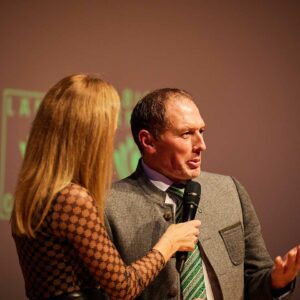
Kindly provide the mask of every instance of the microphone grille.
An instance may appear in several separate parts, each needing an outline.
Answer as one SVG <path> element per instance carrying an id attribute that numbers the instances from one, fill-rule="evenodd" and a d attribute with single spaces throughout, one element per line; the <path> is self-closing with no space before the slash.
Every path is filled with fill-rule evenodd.
<path id="1" fill-rule="evenodd" d="M 201 187 L 200 183 L 199 183 L 195 181 L 190 181 L 186 184 L 185 191 L 185 192 L 191 195 L 195 195 L 195 196 L 199 195 L 200 197 L 201 191 Z"/>

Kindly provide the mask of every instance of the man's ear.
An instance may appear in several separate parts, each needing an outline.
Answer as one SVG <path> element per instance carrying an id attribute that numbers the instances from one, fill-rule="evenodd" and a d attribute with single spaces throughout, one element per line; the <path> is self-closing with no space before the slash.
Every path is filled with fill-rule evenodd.
<path id="1" fill-rule="evenodd" d="M 152 135 L 148 130 L 143 129 L 141 130 L 140 131 L 138 136 L 141 146 L 142 144 L 143 151 L 149 154 L 152 154 L 156 152 L 155 144 L 155 140 Z"/>

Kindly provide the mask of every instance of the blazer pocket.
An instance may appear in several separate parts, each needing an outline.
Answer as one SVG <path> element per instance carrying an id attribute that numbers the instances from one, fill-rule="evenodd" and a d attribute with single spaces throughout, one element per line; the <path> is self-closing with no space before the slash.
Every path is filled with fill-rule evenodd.
<path id="1" fill-rule="evenodd" d="M 244 260 L 245 247 L 244 244 L 244 235 L 242 226 L 241 222 L 239 222 L 234 224 L 219 231 L 220 234 L 224 242 L 227 251 L 231 261 L 234 265 L 238 265 L 242 263 Z"/>

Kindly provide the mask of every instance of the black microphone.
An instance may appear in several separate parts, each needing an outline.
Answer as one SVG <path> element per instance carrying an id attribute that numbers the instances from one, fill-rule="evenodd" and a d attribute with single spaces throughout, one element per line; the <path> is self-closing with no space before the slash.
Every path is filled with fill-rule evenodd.
<path id="1" fill-rule="evenodd" d="M 193 220 L 195 217 L 198 205 L 200 201 L 201 191 L 201 187 L 200 183 L 193 181 L 189 181 L 186 186 L 185 189 L 183 197 L 183 209 L 182 222 Z M 187 252 L 177 252 L 176 255 L 176 267 L 178 272 L 181 273 L 183 270 L 184 265 L 187 258 Z"/>

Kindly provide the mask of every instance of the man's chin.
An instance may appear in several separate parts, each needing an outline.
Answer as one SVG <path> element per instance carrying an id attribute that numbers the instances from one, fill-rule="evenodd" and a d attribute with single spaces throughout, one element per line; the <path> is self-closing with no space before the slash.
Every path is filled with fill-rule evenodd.
<path id="1" fill-rule="evenodd" d="M 166 176 L 170 179 L 175 182 L 185 182 L 189 180 L 191 180 L 198 177 L 200 174 L 200 166 L 199 168 L 191 169 L 183 169 L 179 172 L 169 173 L 168 175 L 164 175 Z"/>
<path id="2" fill-rule="evenodd" d="M 199 170 L 198 168 L 196 169 L 190 170 L 187 172 L 187 176 L 186 176 L 185 180 L 191 180 L 198 177 L 199 176 L 201 171 L 199 167 Z"/>
<path id="3" fill-rule="evenodd" d="M 199 166 L 198 168 L 197 168 L 190 170 L 191 177 L 194 178 L 198 177 L 200 175 L 201 169 Z"/>

